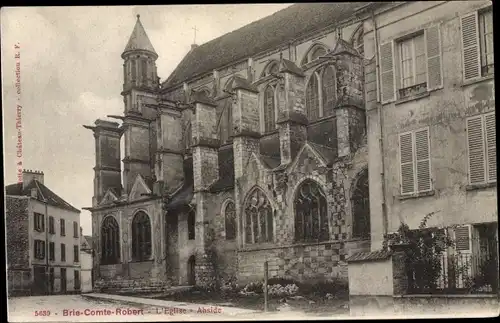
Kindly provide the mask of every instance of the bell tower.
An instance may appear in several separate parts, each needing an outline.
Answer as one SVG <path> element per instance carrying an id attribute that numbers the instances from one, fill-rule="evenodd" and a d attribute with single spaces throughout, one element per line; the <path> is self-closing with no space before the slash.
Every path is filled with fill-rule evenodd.
<path id="1" fill-rule="evenodd" d="M 149 39 L 138 15 L 133 31 L 121 56 L 123 60 L 124 79 L 122 95 L 124 99 L 124 114 L 122 127 L 125 139 L 125 152 L 123 161 L 124 165 L 123 181 L 125 193 L 129 193 L 137 175 L 141 175 L 146 181 L 148 185 L 154 181 L 154 160 L 156 137 L 155 121 L 158 112 L 151 105 L 156 104 L 159 86 L 156 63 L 158 56 Z"/>

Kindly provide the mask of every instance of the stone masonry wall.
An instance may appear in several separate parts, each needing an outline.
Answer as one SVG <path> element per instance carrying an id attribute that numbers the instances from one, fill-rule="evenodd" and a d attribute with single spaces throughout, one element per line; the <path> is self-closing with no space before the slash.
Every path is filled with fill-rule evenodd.
<path id="1" fill-rule="evenodd" d="M 6 201 L 6 232 L 8 232 L 7 237 L 7 264 L 9 269 L 28 269 L 30 264 L 29 229 L 29 198 L 25 198 L 11 197 L 7 196 Z"/>

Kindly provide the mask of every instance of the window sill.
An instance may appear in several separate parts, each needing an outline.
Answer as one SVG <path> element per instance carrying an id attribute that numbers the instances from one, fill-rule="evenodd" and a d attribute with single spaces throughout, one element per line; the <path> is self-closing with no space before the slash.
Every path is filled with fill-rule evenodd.
<path id="1" fill-rule="evenodd" d="M 400 98 L 397 101 L 396 99 L 395 105 L 397 105 L 408 102 L 417 100 L 431 96 L 430 95 L 430 91 L 426 91 L 419 94 L 414 95 L 406 97 Z"/>
<path id="2" fill-rule="evenodd" d="M 271 135 L 277 134 L 279 133 L 279 129 L 274 129 L 276 130 L 273 130 L 265 132 L 264 131 L 261 135 L 261 137 L 273 136 Z"/>
<path id="3" fill-rule="evenodd" d="M 478 190 L 495 187 L 497 186 L 497 182 L 494 182 L 490 183 L 475 184 L 467 185 L 466 187 L 466 191 L 471 191 Z"/>
<path id="4" fill-rule="evenodd" d="M 435 190 L 430 190 L 432 191 L 425 192 L 421 192 L 413 194 L 402 195 L 398 196 L 399 201 L 400 200 L 403 200 L 419 198 L 423 197 L 434 196 L 435 194 Z"/>
<path id="5" fill-rule="evenodd" d="M 243 252 L 250 252 L 266 250 L 291 248 L 304 247 L 322 245 L 327 245 L 337 243 L 343 243 L 348 242 L 347 238 L 346 240 L 332 240 L 317 242 L 295 242 L 291 244 L 283 245 L 277 245 L 273 243 L 264 243 L 248 245 L 244 246 L 243 248 L 238 251 Z"/>
<path id="6" fill-rule="evenodd" d="M 315 125 L 320 123 L 325 122 L 336 117 L 336 115 L 331 115 L 327 116 L 324 116 L 317 119 L 313 121 L 310 121 L 308 125 L 309 126 Z"/>
<path id="7" fill-rule="evenodd" d="M 467 86 L 485 81 L 494 79 L 494 74 L 490 75 L 488 75 L 479 77 L 471 80 L 464 81 L 461 86 L 463 87 L 467 87 Z"/>

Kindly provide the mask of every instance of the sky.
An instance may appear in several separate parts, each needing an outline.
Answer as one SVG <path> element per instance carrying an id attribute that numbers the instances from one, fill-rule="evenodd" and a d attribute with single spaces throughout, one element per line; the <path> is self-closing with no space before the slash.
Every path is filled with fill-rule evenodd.
<path id="1" fill-rule="evenodd" d="M 123 82 L 123 71 L 121 55 L 136 22 L 136 15 L 140 14 L 141 21 L 159 57 L 157 61 L 158 74 L 163 82 L 189 50 L 193 41 L 196 27 L 196 44 L 202 44 L 284 8 L 290 4 L 237 4 L 229 5 L 116 6 L 108 7 L 55 7 L 1 8 L 2 78 L 2 103 L 4 150 L 4 180 L 7 185 L 17 182 L 17 162 L 22 162 L 22 168 L 43 171 L 45 185 L 76 208 L 90 207 L 92 203 L 95 159 L 95 142 L 91 131 L 81 125 L 92 125 L 97 118 L 106 119 L 106 115 L 119 115 L 123 113 L 123 100 L 120 94 Z M 81 223 L 84 234 L 92 235 L 90 211 L 82 210 Z M 16 62 L 20 64 L 20 95 L 16 86 Z M 18 132 L 22 142 L 22 158 L 17 157 Z M 17 105 L 21 104 L 21 123 L 16 125 Z"/>

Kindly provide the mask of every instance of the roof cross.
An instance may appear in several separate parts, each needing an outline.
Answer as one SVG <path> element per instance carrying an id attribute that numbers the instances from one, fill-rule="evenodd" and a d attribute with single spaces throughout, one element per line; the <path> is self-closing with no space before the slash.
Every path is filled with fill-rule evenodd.
<path id="1" fill-rule="evenodd" d="M 198 30 L 195 25 L 192 29 L 194 30 L 194 39 L 193 44 L 196 44 L 196 33 Z"/>

